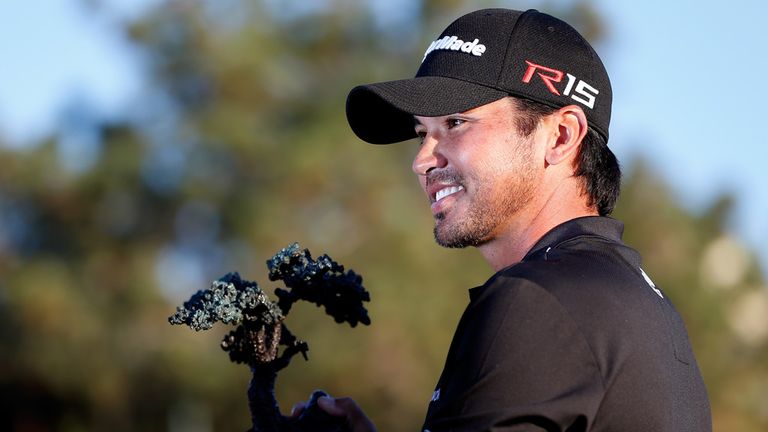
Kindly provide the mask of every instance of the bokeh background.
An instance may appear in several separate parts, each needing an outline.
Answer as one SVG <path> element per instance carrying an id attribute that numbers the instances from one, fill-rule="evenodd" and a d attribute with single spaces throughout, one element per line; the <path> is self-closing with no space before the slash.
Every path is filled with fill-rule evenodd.
<path id="1" fill-rule="evenodd" d="M 457 15 L 483 6 L 535 7 L 566 19 L 588 36 L 604 59 L 614 82 L 614 113 L 610 143 L 626 171 L 622 196 L 614 216 L 626 222 L 625 240 L 644 254 L 646 270 L 675 302 L 686 323 L 710 393 L 716 431 L 768 431 L 768 289 L 766 285 L 766 196 L 764 112 L 759 105 L 766 62 L 762 2 L 684 2 L 385 0 L 54 1 L 0 3 L 0 431 L 226 431 L 247 429 L 249 420 L 245 396 L 248 368 L 230 363 L 218 344 L 227 327 L 200 333 L 166 323 L 177 304 L 232 269 L 270 289 L 264 262 L 279 249 L 296 240 L 316 254 L 325 253 L 363 275 L 371 295 L 371 327 L 339 326 L 313 306 L 295 305 L 287 325 L 311 346 L 309 363 L 298 358 L 278 379 L 278 399 L 285 410 L 317 388 L 355 397 L 383 431 L 418 430 L 470 287 L 482 284 L 491 272 L 475 251 L 444 250 L 433 244 L 428 206 L 408 168 L 416 145 L 365 146 L 347 129 L 343 99 L 354 84 L 412 76 L 428 43 Z"/>

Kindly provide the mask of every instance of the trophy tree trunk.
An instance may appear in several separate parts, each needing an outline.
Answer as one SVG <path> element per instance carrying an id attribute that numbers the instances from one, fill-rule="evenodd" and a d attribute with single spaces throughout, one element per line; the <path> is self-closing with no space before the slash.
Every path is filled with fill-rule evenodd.
<path id="1" fill-rule="evenodd" d="M 277 373 L 271 365 L 265 364 L 251 365 L 252 376 L 248 392 L 249 405 L 253 427 L 252 432 L 280 432 L 283 420 L 275 395 L 275 384 Z"/>

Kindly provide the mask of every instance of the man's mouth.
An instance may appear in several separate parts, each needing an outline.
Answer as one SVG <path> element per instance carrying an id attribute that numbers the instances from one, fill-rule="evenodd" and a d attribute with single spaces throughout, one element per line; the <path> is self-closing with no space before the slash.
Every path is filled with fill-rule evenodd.
<path id="1" fill-rule="evenodd" d="M 431 209 L 434 215 L 441 214 L 446 211 L 451 206 L 461 193 L 465 192 L 465 188 L 462 177 L 452 170 L 434 171 L 429 173 L 426 179 L 426 190 L 428 198 L 431 203 Z M 448 198 L 455 197 L 452 199 Z"/>
<path id="2" fill-rule="evenodd" d="M 449 186 L 439 190 L 435 193 L 434 202 L 438 202 L 444 198 L 464 190 L 463 186 L 457 185 L 459 186 Z"/>

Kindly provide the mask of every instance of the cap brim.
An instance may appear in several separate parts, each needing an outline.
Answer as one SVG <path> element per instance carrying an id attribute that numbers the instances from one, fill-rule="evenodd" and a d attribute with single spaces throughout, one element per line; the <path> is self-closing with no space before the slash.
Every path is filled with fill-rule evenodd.
<path id="1" fill-rule="evenodd" d="M 354 87 L 349 93 L 346 105 L 346 115 L 351 128 L 360 139 L 373 144 L 389 144 L 415 138 L 413 115 L 432 117 L 459 113 L 501 99 L 509 94 L 503 91 L 457 79 L 437 76 L 426 76 L 410 79 L 384 82 Z"/>

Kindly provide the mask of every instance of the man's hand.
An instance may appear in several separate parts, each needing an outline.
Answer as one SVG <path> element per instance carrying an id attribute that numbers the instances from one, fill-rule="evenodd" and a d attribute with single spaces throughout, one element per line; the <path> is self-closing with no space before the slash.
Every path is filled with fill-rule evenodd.
<path id="1" fill-rule="evenodd" d="M 317 401 L 317 405 L 324 411 L 330 415 L 344 419 L 349 431 L 354 432 L 377 432 L 374 425 L 354 400 L 348 397 L 338 398 L 334 398 L 330 396 L 321 396 Z M 291 417 L 296 417 L 300 416 L 307 406 L 307 402 L 300 402 L 293 406 L 291 413 Z"/>

